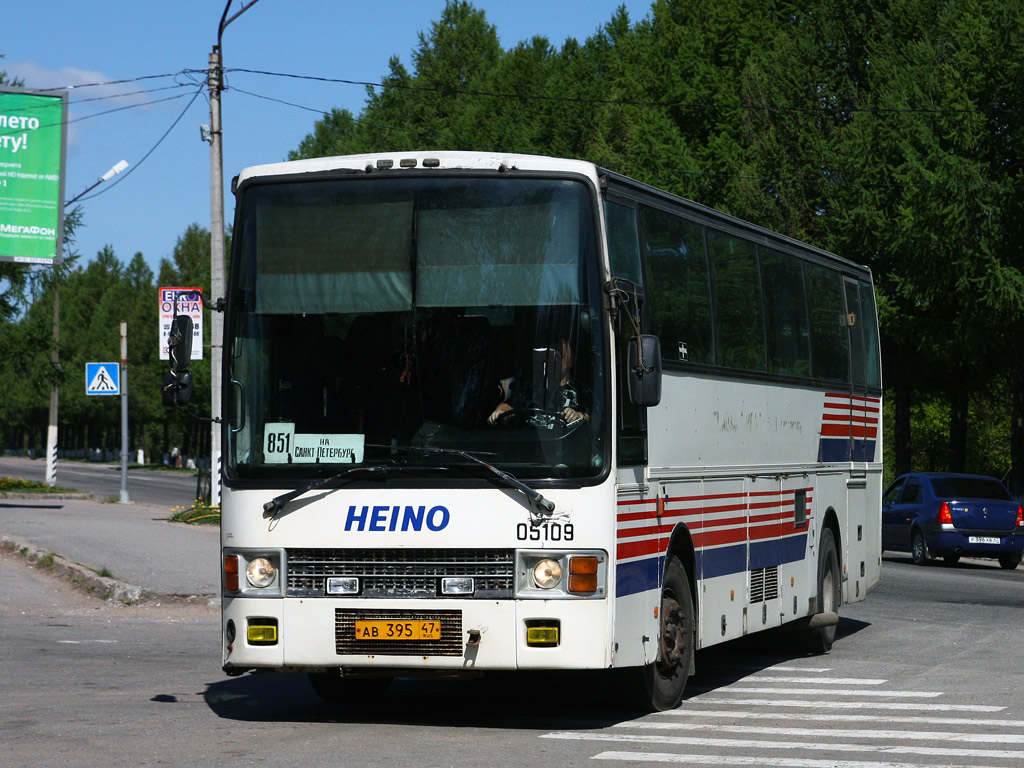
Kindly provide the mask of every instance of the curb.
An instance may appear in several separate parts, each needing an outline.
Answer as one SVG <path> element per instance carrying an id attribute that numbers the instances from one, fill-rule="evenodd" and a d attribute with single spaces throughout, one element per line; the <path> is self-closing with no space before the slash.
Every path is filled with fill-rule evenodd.
<path id="1" fill-rule="evenodd" d="M 150 592 L 139 586 L 130 584 L 111 577 L 102 576 L 89 568 L 16 537 L 0 533 L 0 549 L 22 557 L 29 563 L 65 579 L 90 594 L 112 604 L 117 603 L 128 605 L 153 602 L 192 605 L 219 606 L 220 600 L 216 594 L 165 594 Z"/>
<path id="2" fill-rule="evenodd" d="M 46 493 L 10 492 L 0 492 L 0 499 L 43 500 L 75 500 L 98 501 L 97 497 L 91 493 Z"/>
<path id="3" fill-rule="evenodd" d="M 48 564 L 51 571 L 68 579 L 73 583 L 110 602 L 131 603 L 139 602 L 143 597 L 144 591 L 141 587 L 100 575 L 90 569 L 61 556 L 40 548 L 26 541 L 4 534 L 0 534 L 0 549 L 19 554 L 32 564 L 43 567 Z"/>

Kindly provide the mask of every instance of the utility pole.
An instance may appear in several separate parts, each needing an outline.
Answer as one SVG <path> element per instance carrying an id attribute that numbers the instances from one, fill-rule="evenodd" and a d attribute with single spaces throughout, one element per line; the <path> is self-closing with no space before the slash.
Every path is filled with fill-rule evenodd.
<path id="1" fill-rule="evenodd" d="M 222 38 L 225 28 L 259 0 L 243 3 L 238 12 L 228 19 L 228 12 L 234 0 L 227 0 L 218 29 L 217 42 L 209 56 L 208 88 L 210 105 L 211 227 L 211 302 L 225 296 L 225 230 L 224 221 L 221 93 L 224 89 L 222 54 Z M 210 471 L 211 505 L 219 505 L 221 492 L 221 434 L 218 423 L 221 413 L 223 349 L 223 315 L 216 311 L 211 318 L 211 462 Z"/>

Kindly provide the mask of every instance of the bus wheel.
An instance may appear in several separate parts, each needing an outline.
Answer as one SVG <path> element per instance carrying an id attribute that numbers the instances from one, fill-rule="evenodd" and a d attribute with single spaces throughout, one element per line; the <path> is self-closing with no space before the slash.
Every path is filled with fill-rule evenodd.
<path id="1" fill-rule="evenodd" d="M 817 586 L 818 584 L 818 613 L 838 612 L 841 601 L 841 581 L 838 556 L 833 533 L 826 527 L 822 533 L 819 548 Z M 836 635 L 836 625 L 811 629 L 808 637 L 810 649 L 813 653 L 825 653 L 831 649 Z"/>
<path id="2" fill-rule="evenodd" d="M 694 606 L 687 573 L 678 559 L 671 556 L 666 567 L 659 612 L 660 621 L 659 660 L 645 666 L 623 670 L 620 689 L 631 709 L 650 712 L 670 710 L 679 707 L 693 662 L 694 648 Z"/>
<path id="3" fill-rule="evenodd" d="M 384 696 L 393 680 L 389 677 L 343 677 L 338 669 L 326 672 L 309 673 L 308 677 L 315 692 L 326 702 L 336 707 L 352 709 L 378 702 Z"/>

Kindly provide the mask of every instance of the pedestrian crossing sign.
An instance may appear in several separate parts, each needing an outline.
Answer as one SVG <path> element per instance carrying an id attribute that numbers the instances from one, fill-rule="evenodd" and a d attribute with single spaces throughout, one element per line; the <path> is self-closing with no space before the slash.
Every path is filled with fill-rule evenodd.
<path id="1" fill-rule="evenodd" d="M 119 364 L 114 362 L 86 362 L 86 395 L 120 395 Z"/>

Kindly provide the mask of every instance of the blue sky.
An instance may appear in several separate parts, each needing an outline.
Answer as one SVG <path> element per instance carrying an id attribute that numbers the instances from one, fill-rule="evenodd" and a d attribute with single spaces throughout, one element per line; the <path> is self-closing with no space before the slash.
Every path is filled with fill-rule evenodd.
<path id="1" fill-rule="evenodd" d="M 209 122 L 209 104 L 196 72 L 206 67 L 226 0 L 12 0 L 5 5 L 0 33 L 0 70 L 24 80 L 27 88 L 71 88 L 65 199 L 78 195 L 123 158 L 131 167 L 82 198 L 85 218 L 73 248 L 88 260 L 109 244 L 124 264 L 140 251 L 156 274 L 161 258 L 170 257 L 176 240 L 192 222 L 210 226 L 209 145 L 201 140 L 199 125 Z M 445 0 L 261 0 L 228 26 L 223 39 L 224 67 L 379 83 L 394 55 L 411 69 L 411 55 L 421 33 L 440 17 Z M 245 166 L 283 160 L 311 130 L 319 112 L 340 106 L 358 114 L 365 101 L 365 87 L 231 72 L 223 104 L 225 184 Z M 634 22 L 648 14 L 652 0 L 474 0 L 497 30 L 504 49 L 540 34 L 558 48 L 569 37 L 586 40 L 624 4 Z M 229 222 L 233 217 L 234 199 L 225 189 L 225 212 Z M 241 8 L 242 0 L 233 0 L 231 14 Z M 272 98 L 304 107 L 287 106 Z"/>

